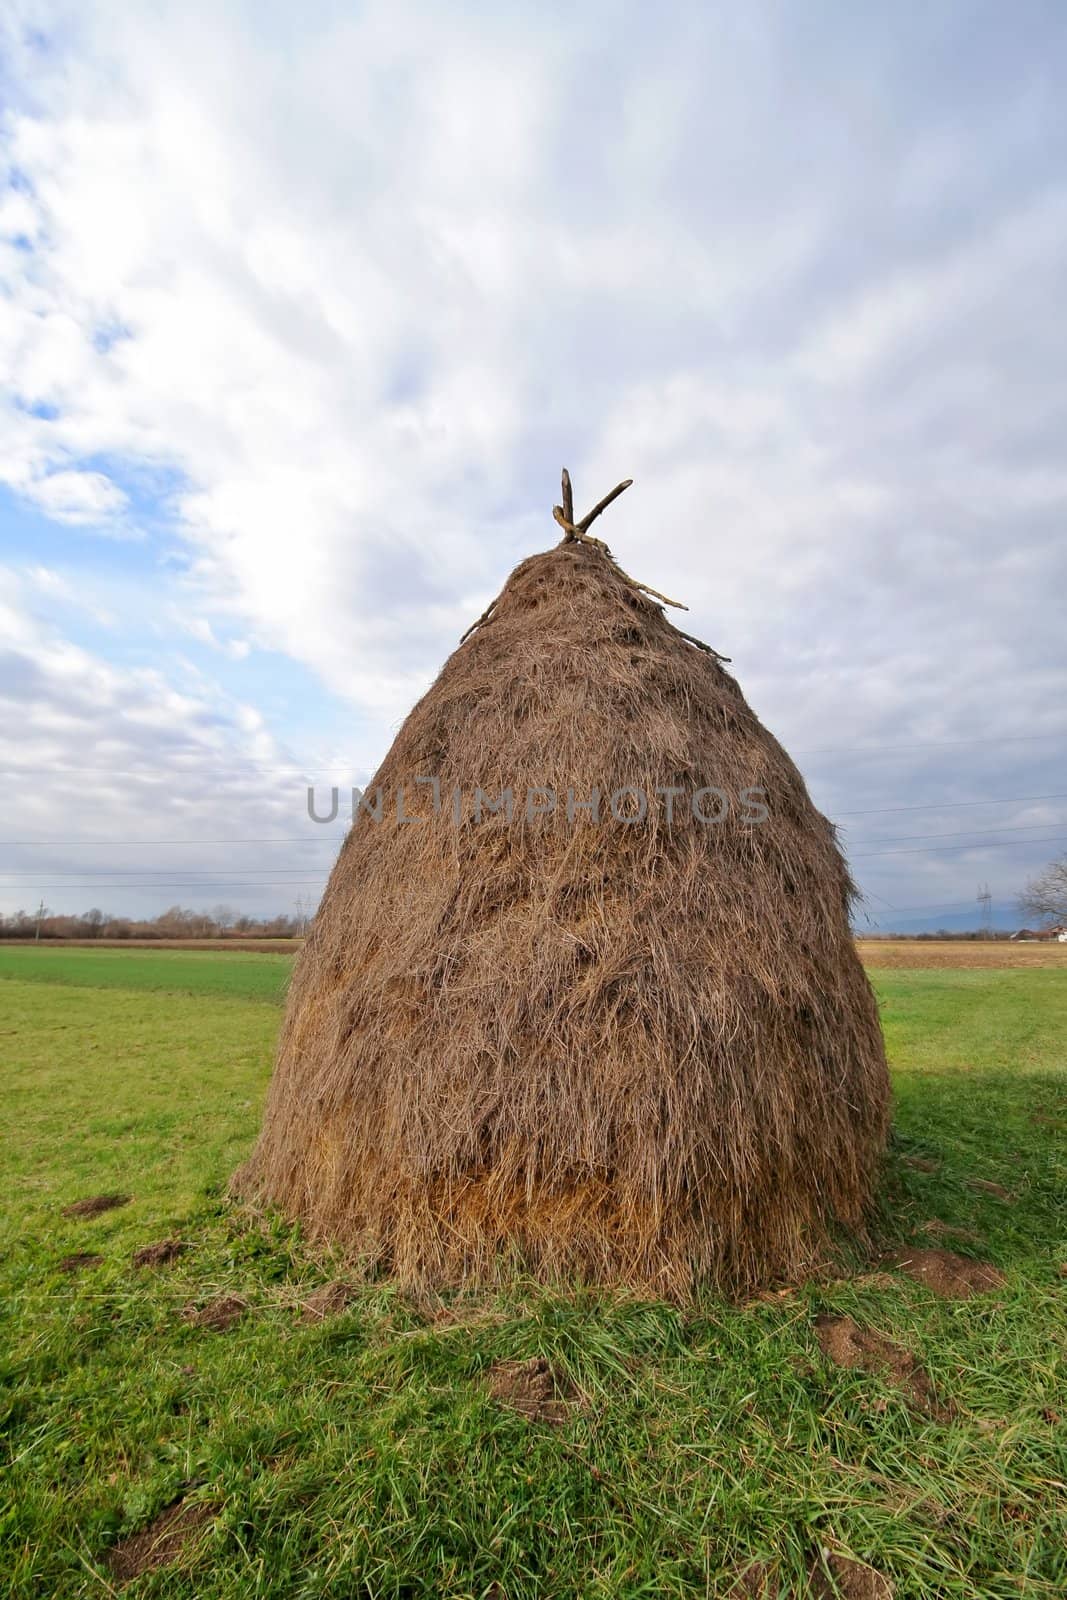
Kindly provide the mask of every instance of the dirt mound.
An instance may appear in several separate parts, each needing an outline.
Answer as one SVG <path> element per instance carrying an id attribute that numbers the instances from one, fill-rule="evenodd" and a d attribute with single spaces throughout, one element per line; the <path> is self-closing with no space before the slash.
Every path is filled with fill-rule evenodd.
<path id="1" fill-rule="evenodd" d="M 962 1257 L 948 1250 L 937 1248 L 920 1248 L 900 1253 L 893 1263 L 909 1276 L 946 1298 L 964 1299 L 1002 1287 L 1006 1281 L 1004 1275 L 992 1264 Z"/>
<path id="2" fill-rule="evenodd" d="M 224 1331 L 236 1323 L 248 1308 L 247 1302 L 241 1296 L 229 1296 L 212 1299 L 201 1307 L 190 1301 L 182 1310 L 182 1320 L 190 1324 L 214 1331 Z"/>
<path id="3" fill-rule="evenodd" d="M 780 1600 L 781 1588 L 769 1564 L 761 1561 L 755 1561 L 737 1571 L 730 1585 L 724 1592 L 729 1600 Z"/>
<path id="4" fill-rule="evenodd" d="M 122 1584 L 132 1581 L 145 1572 L 171 1563 L 181 1556 L 197 1535 L 217 1514 L 217 1507 L 201 1503 L 191 1504 L 179 1500 L 161 1512 L 147 1528 L 121 1539 L 108 1554 L 106 1564 L 113 1577 Z"/>
<path id="5" fill-rule="evenodd" d="M 301 1320 L 307 1323 L 315 1323 L 340 1314 L 345 1310 L 355 1296 L 356 1290 L 354 1286 L 345 1282 L 337 1281 L 324 1286 L 307 1296 L 301 1303 Z"/>
<path id="6" fill-rule="evenodd" d="M 568 1413 L 568 1398 L 574 1398 L 570 1386 L 558 1379 L 547 1360 L 541 1356 L 524 1361 L 498 1361 L 489 1370 L 489 1392 L 501 1405 L 518 1412 L 529 1420 L 556 1424 L 563 1423 Z"/>
<path id="7" fill-rule="evenodd" d="M 121 1194 L 100 1194 L 71 1203 L 62 1209 L 62 1215 L 69 1217 L 89 1217 L 129 1204 L 133 1196 Z"/>
<path id="8" fill-rule="evenodd" d="M 1032 1125 L 1040 1127 L 1047 1127 L 1058 1131 L 1067 1132 L 1067 1115 L 1058 1115 L 1043 1111 L 1032 1113 L 1029 1120 Z"/>
<path id="9" fill-rule="evenodd" d="M 943 1416 L 949 1414 L 937 1402 L 927 1374 L 912 1354 L 882 1334 L 860 1327 L 851 1317 L 823 1314 L 815 1318 L 816 1336 L 824 1356 L 838 1366 L 885 1377 L 904 1393 L 917 1408 L 931 1415 Z"/>
<path id="10" fill-rule="evenodd" d="M 133 1267 L 140 1267 L 164 1265 L 174 1261 L 190 1247 L 178 1239 L 165 1239 L 153 1244 L 145 1246 L 135 1251 L 132 1257 Z"/>
<path id="11" fill-rule="evenodd" d="M 101 1265 L 105 1258 L 99 1254 L 85 1253 L 75 1253 L 63 1258 L 58 1264 L 58 1270 L 68 1273 L 74 1273 Z"/>
<path id="12" fill-rule="evenodd" d="M 824 1551 L 822 1559 L 814 1564 L 811 1573 L 810 1600 L 893 1600 L 894 1589 L 889 1580 L 872 1568 L 859 1561 Z"/>
<path id="13" fill-rule="evenodd" d="M 894 1589 L 889 1580 L 872 1568 L 856 1560 L 824 1551 L 821 1557 L 816 1557 L 809 1568 L 808 1581 L 798 1593 L 792 1585 L 786 1591 L 770 1564 L 760 1561 L 753 1562 L 738 1571 L 724 1592 L 729 1600 L 786 1600 L 787 1594 L 799 1600 L 893 1600 Z"/>

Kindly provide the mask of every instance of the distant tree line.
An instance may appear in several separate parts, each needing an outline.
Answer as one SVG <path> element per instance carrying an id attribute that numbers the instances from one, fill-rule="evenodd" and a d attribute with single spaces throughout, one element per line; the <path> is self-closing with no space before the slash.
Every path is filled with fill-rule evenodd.
<path id="1" fill-rule="evenodd" d="M 857 937 L 866 940 L 881 940 L 888 941 L 897 940 L 909 942 L 926 941 L 972 941 L 1009 940 L 1012 936 L 1011 931 L 1002 929 L 954 930 L 943 928 L 931 931 L 915 932 L 904 932 L 858 929 L 853 929 Z"/>
<path id="2" fill-rule="evenodd" d="M 0 939 L 152 940 L 242 938 L 296 938 L 305 931 L 306 917 L 280 915 L 259 919 L 238 913 L 232 908 L 221 904 L 210 912 L 194 911 L 175 904 L 154 918 L 145 920 L 124 916 L 113 916 L 95 907 L 80 915 L 58 915 L 43 907 L 33 911 L 20 910 L 8 915 L 0 914 Z"/>

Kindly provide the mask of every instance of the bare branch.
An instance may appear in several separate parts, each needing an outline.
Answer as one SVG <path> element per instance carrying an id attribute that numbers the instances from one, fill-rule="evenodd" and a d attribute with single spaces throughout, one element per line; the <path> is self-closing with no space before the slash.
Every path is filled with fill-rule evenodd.
<path id="1" fill-rule="evenodd" d="M 697 638 L 679 629 L 677 632 L 686 640 L 699 649 L 707 653 L 720 662 L 730 662 L 731 658 L 722 655 L 704 642 Z"/>
<path id="2" fill-rule="evenodd" d="M 634 579 L 619 568 L 621 574 L 631 586 L 645 593 L 654 599 L 672 608 L 686 610 L 690 609 L 683 603 L 674 601 L 643 583 Z"/>
<path id="3" fill-rule="evenodd" d="M 573 499 L 572 487 L 569 472 L 565 466 L 562 470 L 562 504 L 563 513 L 568 522 L 573 525 L 574 520 Z"/>
<path id="4" fill-rule="evenodd" d="M 1049 923 L 1067 923 L 1067 855 L 1063 855 L 1049 864 L 1030 880 L 1019 900 L 1020 910 L 1027 915 L 1032 915 Z"/>
<path id="5" fill-rule="evenodd" d="M 623 492 L 632 484 L 633 480 L 624 480 L 599 502 L 577 525 L 578 532 L 584 534 L 600 514 Z"/>
<path id="6" fill-rule="evenodd" d="M 487 622 L 497 603 L 497 599 L 495 598 L 476 621 L 471 624 L 461 637 L 460 644 L 462 644 L 478 627 Z"/>

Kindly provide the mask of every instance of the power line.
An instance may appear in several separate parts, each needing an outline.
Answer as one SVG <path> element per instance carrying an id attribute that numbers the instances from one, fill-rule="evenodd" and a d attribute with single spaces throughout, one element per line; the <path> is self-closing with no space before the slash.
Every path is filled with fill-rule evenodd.
<path id="1" fill-rule="evenodd" d="M 0 848 L 34 848 L 40 846 L 63 848 L 104 846 L 118 848 L 134 848 L 164 846 L 220 846 L 304 843 L 325 844 L 333 840 L 343 840 L 347 835 L 338 831 L 315 839 L 304 836 L 284 836 L 207 839 L 196 838 L 151 840 L 73 839 L 56 838 L 0 841 Z M 835 817 L 878 815 L 918 811 L 947 810 L 1067 799 L 1067 791 L 1035 796 L 1000 797 L 960 801 L 933 802 L 920 804 L 834 811 Z M 1033 827 L 1057 825 L 1033 823 Z"/>
<path id="2" fill-rule="evenodd" d="M 998 746 L 1017 743 L 1063 741 L 1066 735 L 1061 731 L 1042 735 L 986 736 L 970 739 L 921 741 L 899 745 L 866 745 L 792 748 L 791 755 L 845 754 L 861 756 L 918 751 L 929 749 Z M 241 757 L 240 765 L 242 772 L 287 773 L 306 777 L 310 773 L 324 777 L 366 770 L 366 763 L 361 761 L 330 765 L 296 759 L 280 763 L 261 763 Z M 159 779 L 199 775 L 195 769 L 160 769 L 158 765 L 148 771 L 138 768 L 59 766 L 49 764 L 47 772 L 61 774 L 100 774 L 147 779 Z M 223 751 L 186 750 L 167 752 L 170 757 L 179 760 L 192 757 L 202 761 L 232 761 L 231 753 Z M 0 770 L 40 777 L 41 768 L 0 763 Z"/>
<path id="3" fill-rule="evenodd" d="M 75 878 L 142 876 L 160 871 L 158 867 L 139 869 L 94 868 L 65 870 L 58 868 L 46 867 L 38 870 L 14 869 L 0 869 L 0 877 L 35 878 L 43 870 L 48 876 L 56 878 L 77 877 Z M 307 866 L 293 867 L 274 866 L 260 868 L 242 869 L 238 868 L 228 869 L 228 875 L 255 878 L 264 874 L 279 873 L 290 874 L 307 872 Z M 210 875 L 212 869 L 206 868 L 173 869 L 163 868 L 171 871 L 174 876 L 197 878 Z M 329 867 L 323 867 L 322 871 L 328 871 Z"/>
<path id="4" fill-rule="evenodd" d="M 932 840 L 962 838 L 966 836 L 982 837 L 995 834 L 1010 833 L 1062 826 L 1067 819 L 1056 819 L 1050 822 L 1011 825 L 993 829 L 965 829 L 926 835 L 880 836 L 853 840 L 852 844 L 885 843 L 894 843 L 912 840 L 928 839 Z M 1031 842 L 1041 842 L 1039 839 Z"/>
<path id="5" fill-rule="evenodd" d="M 980 838 L 1007 833 L 1027 832 L 1062 826 L 1067 819 L 1057 819 L 1046 823 L 1023 824 L 994 829 L 957 830 L 929 835 L 878 836 L 855 840 L 850 844 L 897 843 L 913 840 L 951 840 L 969 838 Z M 53 867 L 33 869 L 0 869 L 0 878 L 35 878 L 43 870 L 55 878 L 131 877 L 154 873 L 158 868 L 152 866 L 143 869 L 93 868 L 67 870 Z M 264 874 L 305 872 L 305 867 L 287 867 L 274 865 L 270 867 L 229 869 L 229 875 L 255 878 Z M 212 869 L 206 868 L 168 869 L 176 876 L 195 878 L 210 874 Z M 1008 841 L 1022 843 L 1055 843 L 1059 840 L 1035 838 L 1025 841 Z"/>
<path id="6" fill-rule="evenodd" d="M 914 805 L 896 806 L 846 811 L 835 811 L 834 816 L 871 815 L 913 811 L 923 811 L 1022 803 L 1034 803 L 1041 801 L 1067 798 L 1067 793 L 1057 793 L 1037 796 L 1011 797 L 945 802 L 936 802 Z"/>
<path id="7" fill-rule="evenodd" d="M 970 844 L 920 847 L 915 849 L 867 852 L 849 858 L 852 860 L 871 859 L 875 857 L 902 854 L 933 853 L 967 850 L 985 850 L 993 848 L 1038 844 L 1042 845 L 1067 843 L 1067 838 L 1061 837 L 1055 838 L 1023 841 L 1013 840 L 993 840 L 981 845 Z"/>
<path id="8" fill-rule="evenodd" d="M 131 847 L 223 845 L 227 846 L 255 844 L 325 844 L 335 840 L 341 841 L 347 836 L 343 833 L 330 833 L 313 839 L 306 836 L 212 839 L 114 840 L 106 838 L 80 839 L 50 839 L 0 841 L 0 848 L 32 848 L 40 846 L 61 847 Z"/>
<path id="9" fill-rule="evenodd" d="M 89 884 L 62 882 L 39 882 L 34 884 L 35 892 L 45 889 L 69 891 L 91 890 L 94 894 L 100 890 L 130 890 L 155 889 L 210 890 L 216 893 L 222 889 L 241 890 L 279 887 L 290 890 L 303 887 L 321 892 L 325 885 L 323 879 L 307 880 L 302 883 L 290 879 L 281 881 L 232 882 L 207 880 L 199 882 L 187 882 L 159 881 L 131 883 L 98 882 Z"/>

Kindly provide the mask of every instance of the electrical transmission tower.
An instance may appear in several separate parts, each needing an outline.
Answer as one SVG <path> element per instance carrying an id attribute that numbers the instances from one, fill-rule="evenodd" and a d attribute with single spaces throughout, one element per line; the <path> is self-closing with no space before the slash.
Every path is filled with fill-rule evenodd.
<path id="1" fill-rule="evenodd" d="M 981 908 L 980 919 L 980 933 L 982 938 L 991 939 L 993 935 L 992 918 L 992 896 L 987 882 L 979 885 L 977 900 Z"/>

